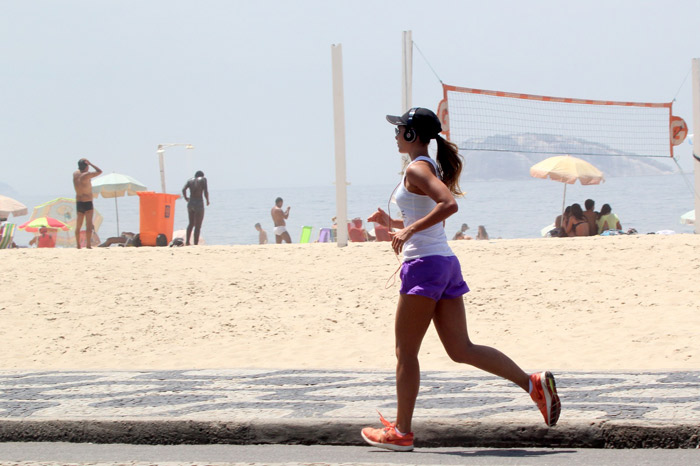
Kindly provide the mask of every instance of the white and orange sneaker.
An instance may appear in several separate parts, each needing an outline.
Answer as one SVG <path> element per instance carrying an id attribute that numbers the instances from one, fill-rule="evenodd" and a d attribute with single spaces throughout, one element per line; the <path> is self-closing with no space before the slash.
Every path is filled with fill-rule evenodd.
<path id="1" fill-rule="evenodd" d="M 380 429 L 367 427 L 361 430 L 361 434 L 364 440 L 371 445 L 377 447 L 397 451 L 410 451 L 414 449 L 413 441 L 415 435 L 411 432 L 400 436 L 396 430 L 396 424 L 388 421 L 379 413 L 381 422 L 385 427 Z"/>
<path id="2" fill-rule="evenodd" d="M 556 384 L 553 375 L 548 371 L 537 373 L 530 375 L 530 381 L 532 385 L 532 390 L 530 394 L 532 400 L 536 403 L 544 418 L 545 423 L 550 427 L 555 426 L 560 416 L 561 406 L 560 400 L 556 390 Z"/>

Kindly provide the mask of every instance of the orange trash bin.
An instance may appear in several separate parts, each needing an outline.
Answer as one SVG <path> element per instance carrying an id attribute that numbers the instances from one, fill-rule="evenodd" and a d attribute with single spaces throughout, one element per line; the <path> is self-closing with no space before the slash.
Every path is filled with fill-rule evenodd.
<path id="1" fill-rule="evenodd" d="M 142 246 L 156 246 L 156 239 L 160 233 L 166 235 L 168 245 L 172 239 L 174 227 L 175 202 L 180 196 L 176 194 L 169 194 L 143 191 L 137 193 L 140 198 L 140 229 L 139 233 Z"/>

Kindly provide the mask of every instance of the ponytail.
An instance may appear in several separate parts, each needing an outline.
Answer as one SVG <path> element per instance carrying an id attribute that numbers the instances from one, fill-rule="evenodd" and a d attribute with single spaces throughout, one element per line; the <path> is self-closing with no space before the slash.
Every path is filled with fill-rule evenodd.
<path id="1" fill-rule="evenodd" d="M 439 134 L 435 137 L 437 144 L 437 152 L 436 159 L 438 163 L 440 175 L 444 183 L 454 196 L 463 196 L 459 183 L 461 173 L 463 166 L 462 156 L 458 151 L 458 147 L 453 143 L 444 139 Z"/>

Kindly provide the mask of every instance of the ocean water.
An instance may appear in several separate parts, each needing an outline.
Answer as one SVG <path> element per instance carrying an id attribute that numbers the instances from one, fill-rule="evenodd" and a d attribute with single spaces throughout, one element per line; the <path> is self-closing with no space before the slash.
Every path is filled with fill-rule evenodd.
<path id="1" fill-rule="evenodd" d="M 296 188 L 260 188 L 256 189 L 210 190 L 211 205 L 206 209 L 202 232 L 206 245 L 257 244 L 257 232 L 253 225 L 259 221 L 274 243 L 270 211 L 277 196 L 284 198 L 284 206 L 292 206 L 287 226 L 293 241 L 298 242 L 303 225 L 313 226 L 312 239 L 317 238 L 319 228 L 330 227 L 336 210 L 334 185 L 320 187 Z M 529 179 L 516 181 L 470 182 L 461 185 L 467 196 L 458 200 L 459 211 L 446 221 L 447 234 L 450 239 L 464 222 L 470 226 L 469 234 L 476 235 L 477 225 L 484 225 L 491 238 L 538 238 L 542 228 L 550 224 L 561 211 L 564 185 L 550 180 Z M 635 228 L 640 234 L 669 229 L 679 233 L 693 233 L 693 226 L 679 224 L 679 217 L 694 207 L 693 195 L 687 183 L 692 186 L 692 176 L 666 175 L 662 176 L 628 177 L 608 178 L 604 184 L 591 186 L 567 185 L 566 204 L 582 203 L 588 198 L 596 200 L 596 211 L 606 202 L 620 218 L 624 230 Z M 348 185 L 348 218 L 359 217 L 365 219 L 380 206 L 386 210 L 389 197 L 396 184 L 366 186 Z M 120 231 L 139 232 L 139 196 L 117 198 Z M 98 233 L 102 239 L 117 235 L 116 212 L 114 199 L 99 198 L 94 201 L 96 209 L 105 217 Z M 183 229 L 187 226 L 186 203 L 180 198 L 175 205 L 174 230 Z M 17 196 L 29 207 L 51 200 L 53 196 Z M 19 230 L 15 242 L 25 246 L 33 235 Z M 28 215 L 9 219 L 18 224 L 30 219 Z M 390 207 L 392 216 L 399 217 L 395 204 Z"/>

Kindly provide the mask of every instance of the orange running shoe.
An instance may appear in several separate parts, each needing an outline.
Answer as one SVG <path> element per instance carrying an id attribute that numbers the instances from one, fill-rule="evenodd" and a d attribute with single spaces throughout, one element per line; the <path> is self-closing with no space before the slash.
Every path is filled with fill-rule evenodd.
<path id="1" fill-rule="evenodd" d="M 379 413 L 381 422 L 385 427 L 380 429 L 367 427 L 362 429 L 361 433 L 364 440 L 371 445 L 377 447 L 397 451 L 410 451 L 414 449 L 413 441 L 415 436 L 412 432 L 401 436 L 396 432 L 396 424 L 388 421 Z"/>
<path id="2" fill-rule="evenodd" d="M 543 415 L 545 423 L 550 427 L 555 426 L 559 418 L 561 407 L 560 400 L 557 393 L 554 377 L 549 370 L 545 372 L 537 373 L 530 375 L 530 379 L 532 386 L 532 391 L 530 395 L 532 399 L 537 405 Z"/>

